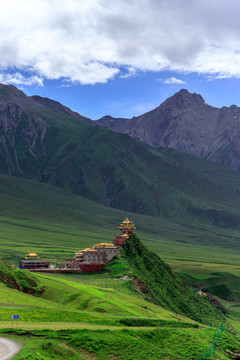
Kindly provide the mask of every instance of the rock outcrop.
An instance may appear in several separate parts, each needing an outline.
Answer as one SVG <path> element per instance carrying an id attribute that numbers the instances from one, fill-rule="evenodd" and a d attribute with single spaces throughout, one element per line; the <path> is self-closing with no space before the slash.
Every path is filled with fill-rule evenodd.
<path id="1" fill-rule="evenodd" d="M 29 172 L 33 172 L 34 167 L 38 168 L 43 159 L 46 155 L 44 141 L 47 130 L 51 125 L 48 118 L 53 118 L 57 122 L 61 121 L 61 114 L 68 115 L 71 122 L 78 121 L 88 123 L 93 123 L 90 119 L 84 117 L 79 114 L 72 111 L 63 105 L 53 100 L 36 96 L 29 97 L 12 85 L 6 85 L 0 84 L 0 154 L 1 170 L 11 175 L 18 175 Z M 65 121 L 68 119 L 65 115 Z M 37 173 L 35 178 L 38 178 Z"/>
<path id="2" fill-rule="evenodd" d="M 46 121 L 38 115 L 39 106 L 37 105 L 23 93 L 13 86 L 0 85 L 0 159 L 2 166 L 6 165 L 8 174 L 18 174 L 23 172 L 23 159 L 19 160 L 19 153 L 21 148 L 21 154 L 26 153 L 30 154 L 33 159 L 37 160 L 39 151 L 43 157 L 45 152 L 43 143 L 47 127 Z"/>

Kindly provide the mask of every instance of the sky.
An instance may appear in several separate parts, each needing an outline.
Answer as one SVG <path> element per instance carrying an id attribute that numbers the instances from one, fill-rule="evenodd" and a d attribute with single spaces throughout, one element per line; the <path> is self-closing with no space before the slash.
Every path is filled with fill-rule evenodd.
<path id="1" fill-rule="evenodd" d="M 118 117 L 132 117 L 151 110 L 160 105 L 164 100 L 183 88 L 189 91 L 201 94 L 208 104 L 219 107 L 235 104 L 240 106 L 240 0 L 76 0 L 0 0 L 0 83 L 15 85 L 29 95 L 39 95 L 56 100 L 85 116 L 94 119 L 107 115 Z"/>

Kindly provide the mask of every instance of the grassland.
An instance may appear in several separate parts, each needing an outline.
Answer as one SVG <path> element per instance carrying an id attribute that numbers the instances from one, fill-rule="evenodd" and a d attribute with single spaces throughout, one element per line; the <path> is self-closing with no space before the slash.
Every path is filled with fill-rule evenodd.
<path id="1" fill-rule="evenodd" d="M 240 246 L 239 239 L 240 231 L 236 228 L 226 228 L 207 223 L 195 222 L 196 223 L 174 221 L 174 218 L 157 217 L 140 215 L 106 207 L 81 197 L 51 186 L 28 180 L 0 175 L 0 216 L 1 232 L 0 237 L 2 257 L 15 261 L 34 248 L 43 256 L 53 259 L 62 260 L 72 255 L 75 250 L 104 240 L 111 241 L 118 233 L 117 225 L 127 216 L 136 223 L 139 236 L 151 249 L 165 259 L 186 259 L 194 261 L 234 265 L 239 265 L 239 258 L 238 251 Z"/>
<path id="2" fill-rule="evenodd" d="M 151 176 L 159 178 L 150 179 L 144 169 L 138 184 L 142 201 L 152 207 L 144 183 L 159 184 L 160 196 L 157 201 L 160 207 L 152 212 L 159 216 L 142 215 L 107 207 L 70 192 L 70 182 L 64 162 L 72 160 L 65 158 L 60 164 L 65 172 L 58 179 L 66 179 L 66 188 L 62 189 L 36 181 L 0 175 L 0 240 L 1 256 L 16 264 L 27 252 L 34 251 L 53 263 L 61 261 L 73 256 L 74 251 L 102 241 L 111 241 L 118 233 L 117 225 L 127 216 L 136 223 L 138 235 L 147 247 L 169 263 L 188 283 L 214 292 L 230 314 L 229 321 L 236 330 L 240 331 L 240 259 L 239 194 L 240 184 L 239 175 L 216 164 L 211 165 L 203 160 L 195 160 L 190 156 L 169 150 L 148 150 L 161 160 L 157 173 L 154 169 L 157 164 L 146 158 L 140 161 L 143 147 L 135 145 L 136 162 L 126 165 L 126 170 L 135 180 L 134 171 L 138 172 L 142 163 L 150 167 Z M 18 327 L 5 335 L 15 337 L 24 344 L 22 352 L 15 359 L 58 359 L 63 358 L 102 359 L 106 353 L 110 358 L 129 359 L 155 359 L 196 359 L 210 346 L 216 329 L 204 327 L 198 323 L 199 328 L 184 328 L 184 323 L 194 324 L 190 320 L 151 303 L 129 288 L 127 282 L 115 280 L 109 276 L 124 273 L 124 269 L 111 269 L 110 273 L 82 276 L 60 276 L 56 274 L 51 277 L 37 276 L 39 287 L 43 286 L 45 290 L 41 298 L 23 293 L 0 284 L 0 329 Z M 238 340 L 226 330 L 218 344 L 217 350 L 212 359 L 228 359 L 226 350 L 233 352 L 238 350 Z M 137 326 L 130 329 L 119 321 L 131 318 L 169 321 L 163 326 Z M 12 324 L 9 318 L 13 312 L 21 314 L 19 324 Z M 57 182 L 59 173 L 49 175 L 48 182 L 62 186 Z M 132 201 L 132 209 L 141 208 Z M 68 332 L 68 339 L 64 329 L 76 329 Z M 52 163 L 61 155 L 56 152 L 56 159 L 51 159 Z M 124 143 L 131 147 L 131 139 Z M 173 326 L 179 320 L 179 329 Z M 89 187 L 94 188 L 95 184 L 90 182 Z M 159 193 L 152 192 L 153 196 L 158 197 Z M 92 151 L 96 137 L 93 136 Z M 115 168 L 117 178 L 120 170 Z M 20 329 L 30 332 L 22 334 Z M 87 192 L 88 197 L 96 198 Z M 127 338 L 132 345 L 127 345 Z M 127 201 L 125 194 L 122 200 Z M 105 150 L 101 149 L 102 157 Z M 107 202 L 102 198 L 100 202 Z"/>
<path id="3" fill-rule="evenodd" d="M 110 274 L 101 273 L 90 275 L 56 275 L 51 277 L 34 274 L 34 278 L 45 290 L 41 297 L 37 297 L 20 292 L 14 289 L 6 288 L 4 284 L 0 284 L 0 334 L 16 340 L 22 344 L 22 350 L 13 358 L 17 360 L 83 359 L 163 359 L 174 359 L 178 360 L 197 359 L 211 346 L 216 330 L 202 325 L 183 316 L 178 315 L 141 298 L 138 293 L 130 289 L 124 280 L 116 280 L 109 278 Z M 229 359 L 229 354 L 238 351 L 238 338 L 226 329 L 217 340 L 217 347 L 212 359 Z M 20 315 L 20 320 L 14 323 L 9 319 L 12 313 Z M 127 324 L 131 324 L 130 328 Z"/>
<path id="4" fill-rule="evenodd" d="M 123 360 L 128 359 L 142 359 L 146 360 L 173 359 L 179 360 L 190 359 L 194 360 L 199 358 L 210 346 L 215 333 L 215 329 L 200 329 L 194 332 L 189 329 L 176 329 L 164 328 L 166 329 L 142 330 L 132 330 L 127 329 L 111 331 L 112 330 L 77 330 L 57 331 L 53 332 L 45 330 L 25 331 L 23 337 L 21 331 L 9 331 L 5 334 L 18 341 L 22 341 L 24 347 L 21 351 L 14 359 L 22 360 L 31 359 L 35 360 L 66 359 L 119 359 Z M 235 343 L 235 337 L 228 333 L 223 333 L 218 342 L 216 352 L 210 359 L 219 359 L 228 360 L 238 349 Z"/>
<path id="5" fill-rule="evenodd" d="M 189 221 L 185 223 L 176 221 L 172 218 L 148 216 L 130 213 L 104 206 L 52 186 L 28 180 L 0 175 L 0 220 L 1 232 L 0 236 L 1 256 L 16 264 L 27 252 L 35 251 L 42 257 L 49 260 L 53 263 L 62 261 L 72 256 L 76 250 L 104 241 L 111 241 L 118 233 L 117 225 L 127 216 L 136 223 L 138 235 L 149 248 L 172 266 L 174 270 L 184 275 L 189 275 L 196 279 L 201 276 L 209 278 L 208 287 L 215 284 L 210 282 L 214 277 L 211 273 L 228 273 L 227 278 L 234 276 L 240 277 L 240 268 L 239 241 L 240 233 L 236 227 L 225 228 L 206 223 Z M 234 293 L 236 303 L 240 300 L 238 286 L 232 277 L 230 282 L 223 281 Z"/>

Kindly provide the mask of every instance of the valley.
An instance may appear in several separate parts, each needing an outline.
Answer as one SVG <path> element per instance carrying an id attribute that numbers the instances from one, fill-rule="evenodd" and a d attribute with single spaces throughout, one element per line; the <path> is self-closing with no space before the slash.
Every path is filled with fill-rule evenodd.
<path id="1" fill-rule="evenodd" d="M 14 87 L 2 85 L 0 89 L 0 160 L 0 240 L 2 275 L 0 286 L 0 334 L 23 344 L 22 350 L 14 359 L 98 359 L 114 358 L 119 359 L 179 359 L 235 359 L 239 350 L 240 318 L 240 174 L 231 167 L 194 156 L 172 148 L 156 147 L 104 128 L 50 99 L 27 96 Z M 119 256 L 106 265 L 105 271 L 89 274 L 33 274 L 10 267 L 4 268 L 6 261 L 16 266 L 27 253 L 33 252 L 52 264 L 59 264 L 72 257 L 75 252 L 102 242 L 112 242 L 119 232 L 117 226 L 127 217 L 137 225 L 137 238 L 128 242 Z M 214 297 L 210 302 L 195 292 L 200 289 Z M 13 313 L 19 315 L 19 321 L 11 322 L 10 317 Z M 216 349 L 210 345 L 217 336 Z"/>
<path id="2" fill-rule="evenodd" d="M 27 273 L 28 281 L 34 281 L 37 285 L 40 296 L 35 297 L 28 294 L 26 290 L 20 292 L 1 283 L 0 288 L 0 301 L 1 307 L 0 330 L 1 336 L 6 336 L 22 344 L 22 350 L 13 358 L 20 359 L 48 359 L 52 357 L 56 359 L 87 359 L 94 356 L 98 359 L 102 359 L 109 355 L 121 359 L 132 357 L 149 359 L 149 355 L 154 359 L 164 356 L 168 359 L 198 358 L 203 354 L 211 352 L 214 358 L 228 359 L 238 351 L 237 336 L 227 330 L 229 326 L 221 316 L 217 321 L 216 314 L 209 313 L 208 320 L 203 316 L 200 323 L 161 307 L 144 298 L 143 294 L 130 286 L 129 281 L 123 280 L 114 280 L 118 277 L 128 273 L 129 267 L 115 260 L 108 268 L 108 272 L 88 275 L 67 275 L 53 274 L 49 276 Z M 1 273 L 7 274 L 11 271 L 12 275 L 17 271 L 15 279 L 21 279 L 21 270 L 6 270 L 1 266 Z M 217 338 L 217 351 L 212 352 L 211 342 L 216 334 L 221 334 Z M 201 311 L 205 311 L 206 300 L 198 295 L 193 294 L 197 300 L 205 304 Z M 13 323 L 9 318 L 12 313 L 18 314 L 20 319 Z M 224 322 L 224 331 L 215 328 L 219 322 Z M 179 293 L 177 301 L 172 299 L 174 306 L 181 306 Z M 203 325 L 201 321 L 210 321 L 213 327 Z M 184 347 L 178 345 L 187 340 L 189 346 Z M 201 310 L 195 311 L 195 315 Z"/>
<path id="3" fill-rule="evenodd" d="M 11 0 L 2 2 L 0 17 L 0 360 L 240 360 L 240 48 L 239 1 L 224 1 L 130 0 L 106 1 Z"/>
<path id="4" fill-rule="evenodd" d="M 57 263 L 72 255 L 77 250 L 92 245 L 96 242 L 111 241 L 118 233 L 117 225 L 128 215 L 136 223 L 138 236 L 143 240 L 147 247 L 156 253 L 187 281 L 204 288 L 215 284 L 215 279 L 220 279 L 219 284 L 225 284 L 234 294 L 234 299 L 227 300 L 217 297 L 230 313 L 227 321 L 236 331 L 240 330 L 238 319 L 240 313 L 239 284 L 240 271 L 238 250 L 238 228 L 225 228 L 199 221 L 191 225 L 191 217 L 185 225 L 171 219 L 130 213 L 104 206 L 52 186 L 28 180 L 2 175 L 1 218 L 1 242 L 2 256 L 15 264 L 28 252 L 35 251 L 53 263 L 57 258 Z M 154 348 L 159 343 L 153 338 L 157 333 L 159 340 L 166 336 L 169 341 L 174 341 L 175 346 L 167 356 L 182 359 L 186 356 L 200 356 L 210 345 L 216 329 L 201 328 L 186 328 L 179 324 L 177 330 L 174 321 L 179 321 L 180 317 L 143 299 L 141 295 L 131 290 L 128 285 L 128 281 L 114 279 L 118 274 L 123 277 L 125 269 L 114 270 L 112 279 L 108 273 L 85 275 L 57 275 L 45 276 L 34 274 L 45 289 L 43 298 L 34 297 L 8 288 L 2 284 L 0 291 L 1 315 L 0 326 L 3 335 L 21 342 L 24 348 L 15 359 L 27 359 L 28 354 L 37 359 L 40 352 L 44 359 L 48 359 L 43 349 L 50 349 L 56 359 L 60 356 L 73 357 L 77 353 L 76 358 L 87 358 L 92 352 L 99 358 L 110 352 L 109 343 L 114 349 L 115 358 L 127 357 L 127 339 L 142 339 L 134 345 L 137 353 L 133 352 L 133 356 L 144 356 L 143 351 L 149 354 L 149 347 L 144 340 L 148 333 L 153 337 L 150 342 Z M 124 318 L 129 316 L 154 319 L 174 322 L 156 326 L 125 327 L 119 321 L 119 314 Z M 89 344 L 96 341 L 102 343 L 99 349 L 80 345 L 81 351 L 70 343 L 72 338 L 86 336 L 88 333 Z M 192 343 L 199 342 L 196 350 L 191 346 L 180 351 L 178 344 L 186 336 Z M 9 317 L 13 312 L 19 314 L 21 320 L 12 327 Z M 122 353 L 116 342 L 119 337 L 126 348 L 126 353 Z M 237 343 L 223 333 L 224 343 Z M 219 349 L 216 353 L 216 359 L 225 354 Z M 62 354 L 62 344 L 66 344 L 66 354 Z M 34 347 L 25 339 L 31 337 Z M 151 349 L 153 358 L 158 359 L 159 354 L 154 354 Z M 192 322 L 187 318 L 183 318 L 183 322 Z M 167 342 L 163 350 L 170 349 Z M 103 338 L 108 339 L 103 346 Z"/>

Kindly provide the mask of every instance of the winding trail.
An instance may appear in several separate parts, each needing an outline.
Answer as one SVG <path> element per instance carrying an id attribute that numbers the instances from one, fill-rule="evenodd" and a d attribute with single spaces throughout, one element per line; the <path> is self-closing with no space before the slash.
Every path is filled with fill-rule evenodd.
<path id="1" fill-rule="evenodd" d="M 21 345 L 11 340 L 4 338 L 0 337 L 0 360 L 8 360 L 10 359 L 20 350 L 21 346 Z"/>

